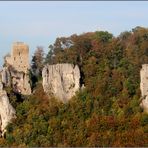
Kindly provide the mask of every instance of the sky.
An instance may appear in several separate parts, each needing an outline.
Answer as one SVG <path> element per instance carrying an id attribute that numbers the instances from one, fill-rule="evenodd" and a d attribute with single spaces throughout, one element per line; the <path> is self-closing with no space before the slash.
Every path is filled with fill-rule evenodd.
<path id="1" fill-rule="evenodd" d="M 129 31 L 137 26 L 148 27 L 148 1 L 0 1 L 0 68 L 3 63 L 3 56 L 10 52 L 13 42 L 21 41 L 26 43 L 29 45 L 30 53 L 30 60 L 37 46 L 43 46 L 46 54 L 49 51 L 48 46 L 53 43 L 57 37 L 68 36 L 75 34 L 79 34 L 92 31 L 101 31 L 99 30 L 108 31 L 115 36 L 119 35 L 122 31 Z"/>

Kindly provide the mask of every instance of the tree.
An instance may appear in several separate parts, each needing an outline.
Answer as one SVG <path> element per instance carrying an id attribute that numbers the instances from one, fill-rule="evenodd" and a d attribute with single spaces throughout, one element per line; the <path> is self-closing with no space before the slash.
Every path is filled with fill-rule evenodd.
<path id="1" fill-rule="evenodd" d="M 44 62 L 49 64 L 64 63 L 71 63 L 79 65 L 81 75 L 80 84 L 84 84 L 84 88 L 77 92 L 75 96 L 65 104 L 61 103 L 58 99 L 50 98 L 44 91 L 41 83 L 37 83 L 34 93 L 29 96 L 23 96 L 23 99 L 13 97 L 13 93 L 7 87 L 7 93 L 11 103 L 16 109 L 17 117 L 13 122 L 8 125 L 5 139 L 0 138 L 0 146 L 38 146 L 42 147 L 59 146 L 92 146 L 109 147 L 114 146 L 118 147 L 141 146 L 147 146 L 148 140 L 148 115 L 141 110 L 140 105 L 140 79 L 139 72 L 143 63 L 148 63 L 148 29 L 140 27 L 137 27 L 131 31 L 122 33 L 117 37 L 112 37 L 114 36 L 106 31 L 89 32 L 79 35 L 73 35 L 69 37 L 65 37 L 57 38 L 54 44 L 49 46 L 49 51 Z M 36 73 L 36 69 L 42 69 L 43 56 L 43 52 L 37 48 L 32 61 L 32 68 Z"/>
<path id="2" fill-rule="evenodd" d="M 95 37 L 102 41 L 103 42 L 107 42 L 113 38 L 113 35 L 110 33 L 106 31 L 96 31 L 95 33 Z"/>
<path id="3" fill-rule="evenodd" d="M 54 46 L 52 45 L 49 46 L 49 51 L 46 56 L 45 60 L 45 64 L 50 63 L 48 64 L 53 64 L 54 52 Z"/>
<path id="4" fill-rule="evenodd" d="M 33 74 L 34 75 L 38 77 L 40 77 L 42 74 L 43 65 L 44 61 L 44 51 L 42 46 L 37 46 L 37 48 L 32 58 L 32 62 L 31 67 Z"/>

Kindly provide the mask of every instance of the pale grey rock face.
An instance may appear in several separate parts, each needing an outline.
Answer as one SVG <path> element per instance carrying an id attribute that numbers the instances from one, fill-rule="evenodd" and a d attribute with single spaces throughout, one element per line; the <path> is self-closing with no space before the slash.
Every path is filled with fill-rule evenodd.
<path id="1" fill-rule="evenodd" d="M 14 91 L 20 93 L 24 95 L 30 95 L 31 93 L 31 87 L 29 81 L 29 75 L 27 73 L 15 71 L 6 67 L 5 66 L 2 70 L 1 74 L 2 78 L 3 85 L 4 83 L 7 87 L 8 86 L 12 87 Z"/>
<path id="2" fill-rule="evenodd" d="M 10 73 L 7 67 L 3 67 L 2 70 L 1 75 L 2 81 L 6 86 L 10 86 L 11 84 L 11 78 Z"/>
<path id="3" fill-rule="evenodd" d="M 80 87 L 80 71 L 78 66 L 77 65 L 75 66 L 72 64 L 57 64 L 53 65 L 45 65 L 42 72 L 43 82 L 43 88 L 44 90 L 47 94 L 55 96 L 56 98 L 61 100 L 63 102 L 67 102 L 71 97 L 75 95 L 76 91 L 78 91 Z"/>
<path id="4" fill-rule="evenodd" d="M 0 128 L 2 135 L 3 136 L 6 131 L 6 127 L 8 124 L 9 123 L 10 123 L 13 118 L 16 118 L 16 114 L 15 110 L 10 103 L 6 92 L 7 91 L 3 90 L 3 86 L 1 82 L 0 83 Z"/>
<path id="5" fill-rule="evenodd" d="M 148 96 L 145 96 L 142 100 L 140 104 L 143 108 L 146 113 L 148 113 Z"/>
<path id="6" fill-rule="evenodd" d="M 148 113 L 148 64 L 144 64 L 143 63 L 142 68 L 140 72 L 140 79 L 141 77 L 140 87 L 142 98 L 140 106 L 144 108 L 142 109 L 146 110 L 144 111 Z"/>
<path id="7" fill-rule="evenodd" d="M 142 96 L 148 95 L 148 64 L 144 64 L 143 63 L 142 68 L 140 72 L 141 81 L 140 85 L 141 93 Z"/>

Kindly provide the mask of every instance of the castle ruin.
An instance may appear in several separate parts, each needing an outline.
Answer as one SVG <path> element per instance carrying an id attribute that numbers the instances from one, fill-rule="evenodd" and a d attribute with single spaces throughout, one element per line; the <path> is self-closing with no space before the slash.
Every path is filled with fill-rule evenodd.
<path id="1" fill-rule="evenodd" d="M 31 89 L 29 75 L 28 71 L 29 69 L 29 46 L 22 42 L 17 42 L 13 44 L 12 48 L 11 55 L 7 55 L 5 58 L 5 64 L 0 73 L 1 77 L 1 80 L 4 85 L 4 86 L 8 86 L 12 87 L 14 92 L 23 94 L 24 95 L 30 95 L 31 93 Z"/>
<path id="2" fill-rule="evenodd" d="M 15 42 L 12 47 L 11 54 L 10 56 L 6 56 L 5 59 L 6 63 L 12 66 L 15 70 L 19 71 L 24 72 L 26 73 L 29 68 L 29 46 L 26 44 L 22 42 Z"/>

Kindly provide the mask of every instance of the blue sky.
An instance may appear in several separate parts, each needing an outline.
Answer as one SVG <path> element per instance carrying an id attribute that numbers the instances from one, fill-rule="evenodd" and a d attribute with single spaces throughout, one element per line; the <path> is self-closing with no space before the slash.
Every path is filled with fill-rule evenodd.
<path id="1" fill-rule="evenodd" d="M 45 2 L 39 1 L 19 1 L 1 1 L 0 4 L 0 66 L 3 62 L 3 56 L 8 53 L 11 49 L 12 43 L 16 41 L 22 41 L 28 44 L 30 48 L 30 59 L 37 46 L 43 46 L 46 54 L 48 50 L 48 46 L 54 42 L 57 37 L 64 36 L 68 36 L 75 33 L 79 34 L 90 31 L 102 30 L 106 30 L 114 34 L 115 36 L 120 34 L 122 32 L 128 30 L 128 31 L 137 26 L 148 27 L 148 2 L 146 1 L 103 1 L 68 1 L 43 1 Z"/>

